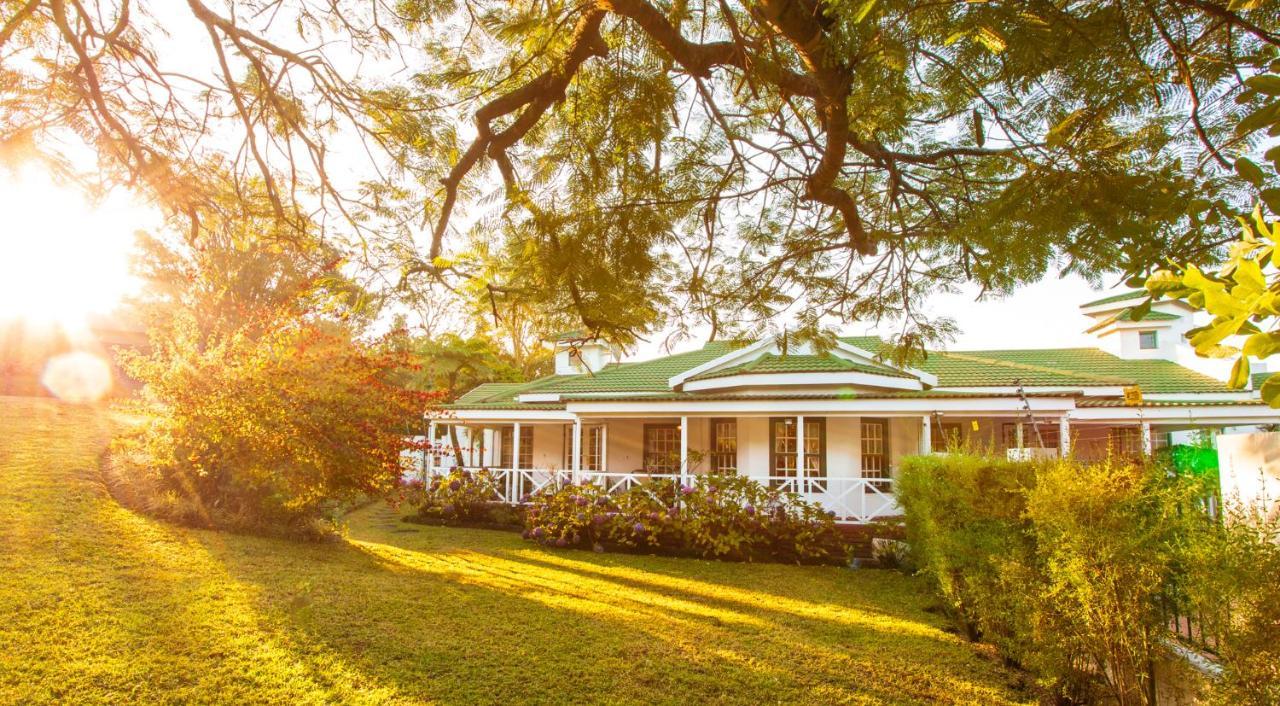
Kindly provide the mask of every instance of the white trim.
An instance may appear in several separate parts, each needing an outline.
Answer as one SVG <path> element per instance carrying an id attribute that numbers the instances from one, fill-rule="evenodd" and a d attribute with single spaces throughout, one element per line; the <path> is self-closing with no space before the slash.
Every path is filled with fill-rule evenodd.
<path id="1" fill-rule="evenodd" d="M 1144 292 L 1124 299 L 1100 304 L 1082 305 L 1078 308 L 1082 314 L 1091 316 L 1125 309 L 1133 306 L 1147 299 L 1150 295 Z M 1172 305 L 1176 308 L 1184 310 L 1184 314 L 1191 314 L 1197 310 L 1180 300 L 1170 299 L 1159 299 L 1152 302 L 1152 310 L 1164 313 L 1171 313 L 1158 308 L 1162 305 Z"/>
<path id="2" fill-rule="evenodd" d="M 912 398 L 812 400 L 796 399 L 781 400 L 769 399 L 633 401 L 597 402 L 569 401 L 567 410 L 574 415 L 627 415 L 679 416 L 690 413 L 758 414 L 779 416 L 798 413 L 817 415 L 824 412 L 867 415 L 893 413 L 918 415 L 934 411 L 951 412 L 1001 412 L 1013 414 L 1023 413 L 1024 408 L 1020 398 Z M 1031 398 L 1029 402 L 1034 412 L 1064 412 L 1075 408 L 1075 401 L 1068 397 L 1056 398 Z"/>
<path id="3" fill-rule="evenodd" d="M 687 380 L 698 375 L 735 362 L 753 353 L 759 352 L 774 343 L 773 339 L 767 338 L 733 351 L 680 373 L 668 379 L 668 385 L 672 388 L 676 388 Z"/>
<path id="4" fill-rule="evenodd" d="M 837 339 L 836 348 L 865 358 L 867 362 L 905 372 L 916 377 L 925 385 L 932 387 L 937 385 L 938 381 L 935 375 L 913 367 L 898 367 L 882 361 L 878 361 L 873 353 Z"/>
<path id="5" fill-rule="evenodd" d="M 482 409 L 480 410 L 453 410 L 455 420 L 445 419 L 437 420 L 442 423 L 481 423 L 489 421 L 496 421 L 507 422 L 517 419 L 524 421 L 554 421 L 567 422 L 575 419 L 572 413 L 562 410 L 510 410 Z"/>
<path id="6" fill-rule="evenodd" d="M 1080 408 L 1071 413 L 1072 420 L 1078 422 L 1137 422 L 1143 420 L 1157 422 L 1196 425 L 1202 424 L 1223 425 L 1244 425 L 1266 423 L 1280 423 L 1280 412 L 1263 405 L 1208 405 L 1202 406 L 1158 407 L 1122 407 Z"/>
<path id="7" fill-rule="evenodd" d="M 523 403 L 552 402 L 559 402 L 567 396 L 575 398 L 610 397 L 622 394 L 638 397 L 669 394 L 665 391 L 616 391 L 582 392 L 536 393 L 525 393 L 517 396 L 517 401 Z"/>
<path id="8" fill-rule="evenodd" d="M 517 396 L 517 400 L 522 403 L 557 402 L 560 400 L 560 393 L 524 393 Z"/>
<path id="9" fill-rule="evenodd" d="M 1197 393 L 1143 393 L 1143 399 L 1156 401 L 1163 400 L 1208 401 L 1244 401 L 1258 399 L 1251 391 L 1238 391 L 1240 392 Z"/>
<path id="10" fill-rule="evenodd" d="M 1028 395 L 1047 393 L 1062 393 L 1086 396 L 1119 397 L 1124 394 L 1124 386 L 1110 385 L 1082 386 L 1023 386 L 1022 392 Z M 1016 386 L 948 386 L 934 388 L 934 392 L 946 392 L 988 394 L 1017 394 L 1020 389 Z"/>
<path id="11" fill-rule="evenodd" d="M 923 385 L 917 380 L 913 379 L 858 372 L 831 372 L 811 373 L 747 373 L 702 380 L 691 380 L 683 384 L 684 391 L 714 390 L 738 387 L 767 386 L 833 386 L 850 385 L 888 389 L 923 390 Z"/>

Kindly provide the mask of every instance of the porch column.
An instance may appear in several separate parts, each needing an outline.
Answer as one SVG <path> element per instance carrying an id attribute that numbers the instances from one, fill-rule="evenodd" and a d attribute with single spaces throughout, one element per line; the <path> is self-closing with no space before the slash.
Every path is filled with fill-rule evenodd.
<path id="1" fill-rule="evenodd" d="M 521 436 L 521 422 L 514 422 L 513 427 L 512 469 L 516 471 L 520 470 Z"/>
<path id="2" fill-rule="evenodd" d="M 796 456 L 796 468 L 797 492 L 804 492 L 805 488 L 805 444 L 804 417 L 801 415 L 797 415 L 796 436 L 797 441 Z"/>
<path id="3" fill-rule="evenodd" d="M 680 456 L 679 479 L 681 485 L 687 484 L 688 478 L 688 417 L 683 415 L 680 419 Z"/>
<path id="4" fill-rule="evenodd" d="M 931 418 L 928 414 L 921 418 L 922 422 L 919 449 L 919 454 L 926 455 L 932 453 L 932 442 L 931 433 L 932 429 Z"/>
<path id="5" fill-rule="evenodd" d="M 600 458 L 600 472 L 608 472 L 608 461 L 607 457 L 608 445 L 608 427 L 607 422 L 602 422 L 600 426 L 601 439 Z"/>
<path id="6" fill-rule="evenodd" d="M 1020 452 L 1024 447 L 1024 425 L 1020 420 L 1016 425 L 1015 432 L 1016 447 Z"/>
<path id="7" fill-rule="evenodd" d="M 1065 458 L 1070 455 L 1071 451 L 1070 426 L 1069 416 L 1064 413 L 1059 420 L 1059 447 L 1060 457 Z"/>
<path id="8" fill-rule="evenodd" d="M 1142 421 L 1140 426 L 1141 434 L 1142 451 L 1144 455 L 1149 456 L 1153 454 L 1153 444 L 1151 424 L 1147 421 Z"/>
<path id="9" fill-rule="evenodd" d="M 573 425 L 571 448 L 571 469 L 573 482 L 577 483 L 581 467 L 581 446 L 582 426 L 580 418 L 575 418 Z"/>
<path id="10" fill-rule="evenodd" d="M 434 448 L 437 426 L 435 421 L 430 421 L 428 427 L 427 443 L 424 452 L 424 484 L 426 479 L 432 476 L 434 471 Z"/>

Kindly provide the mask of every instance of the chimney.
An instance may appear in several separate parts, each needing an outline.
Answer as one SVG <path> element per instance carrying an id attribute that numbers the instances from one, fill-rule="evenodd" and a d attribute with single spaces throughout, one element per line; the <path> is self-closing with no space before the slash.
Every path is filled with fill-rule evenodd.
<path id="1" fill-rule="evenodd" d="M 603 340 L 594 338 L 585 338 L 583 333 L 578 331 L 561 333 L 556 339 L 555 352 L 555 375 L 575 375 L 598 372 L 607 366 L 618 361 L 621 351 Z"/>

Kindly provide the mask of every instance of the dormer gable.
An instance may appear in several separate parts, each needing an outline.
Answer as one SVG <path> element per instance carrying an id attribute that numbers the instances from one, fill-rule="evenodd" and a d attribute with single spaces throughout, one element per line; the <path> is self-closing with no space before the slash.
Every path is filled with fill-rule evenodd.
<path id="1" fill-rule="evenodd" d="M 673 376 L 668 382 L 673 390 L 686 392 L 754 388 L 831 388 L 861 388 L 903 390 L 922 390 L 937 383 L 933 376 L 917 371 L 901 369 L 876 360 L 872 354 L 839 340 L 830 350 L 819 351 L 809 342 L 790 345 L 784 351 L 778 341 L 767 339 L 729 353 Z"/>

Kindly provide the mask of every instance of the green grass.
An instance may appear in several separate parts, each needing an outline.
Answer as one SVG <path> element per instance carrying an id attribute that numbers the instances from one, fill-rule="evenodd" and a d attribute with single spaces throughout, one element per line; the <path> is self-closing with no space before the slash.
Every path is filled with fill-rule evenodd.
<path id="1" fill-rule="evenodd" d="M 999 703 L 1029 699 L 1013 686 L 1022 677 L 1000 666 L 991 654 L 945 630 L 945 621 L 923 609 L 930 603 L 922 585 L 895 572 L 726 563 L 539 549 L 508 533 L 405 525 L 391 508 L 376 505 L 353 514 L 347 543 L 312 545 L 181 528 L 140 516 L 115 504 L 102 484 L 96 463 L 113 429 L 105 412 L 28 399 L 0 399 L 0 702 L 245 702 L 294 704 L 348 702 L 902 702 Z"/>

